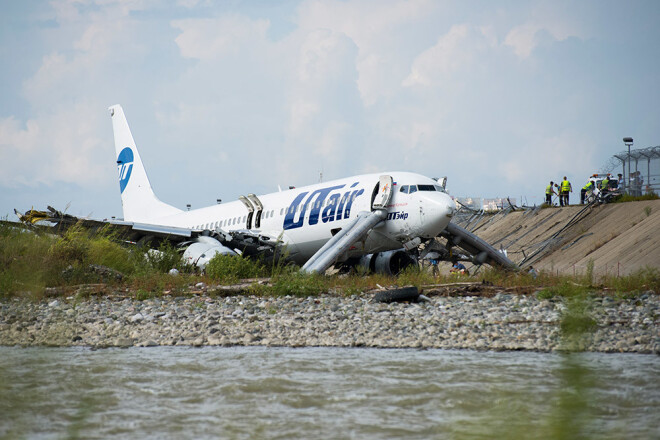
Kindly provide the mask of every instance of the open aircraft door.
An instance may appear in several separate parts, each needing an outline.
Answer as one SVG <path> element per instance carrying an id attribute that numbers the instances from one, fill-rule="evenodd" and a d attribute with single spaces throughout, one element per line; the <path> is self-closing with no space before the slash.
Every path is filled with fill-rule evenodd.
<path id="1" fill-rule="evenodd" d="M 259 199 L 255 194 L 250 193 L 247 197 L 253 203 L 256 208 L 256 211 L 254 219 L 254 227 L 258 229 L 259 227 L 260 229 L 260 223 L 263 210 L 263 205 Z"/>
<path id="2" fill-rule="evenodd" d="M 391 176 L 387 175 L 382 175 L 379 179 L 378 192 L 375 197 L 372 204 L 372 210 L 382 209 L 386 209 L 392 196 L 393 180 Z"/>
<path id="3" fill-rule="evenodd" d="M 248 212 L 246 224 L 246 229 L 251 229 L 252 227 L 252 220 L 254 213 L 254 207 L 252 204 L 245 196 L 241 195 L 240 197 L 239 195 L 239 200 L 245 205 L 248 210 Z"/>

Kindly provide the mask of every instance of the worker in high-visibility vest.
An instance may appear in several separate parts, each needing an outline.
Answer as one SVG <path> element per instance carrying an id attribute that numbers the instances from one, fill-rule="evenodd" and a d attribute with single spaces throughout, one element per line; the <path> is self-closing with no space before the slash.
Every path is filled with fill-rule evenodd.
<path id="1" fill-rule="evenodd" d="M 581 200 L 580 204 L 584 204 L 586 196 L 587 191 L 592 191 L 595 187 L 594 181 L 593 180 L 589 180 L 587 184 L 581 189 Z"/>
<path id="2" fill-rule="evenodd" d="M 568 206 L 569 204 L 569 192 L 572 192 L 572 187 L 570 182 L 568 181 L 566 176 L 564 176 L 562 183 L 561 181 L 560 192 L 560 205 L 563 206 Z"/>
<path id="3" fill-rule="evenodd" d="M 556 192 L 554 190 L 554 186 L 553 188 L 554 182 L 550 180 L 550 184 L 546 187 L 545 196 L 546 194 L 546 204 L 550 206 L 552 206 L 552 195 L 555 194 L 556 196 Z"/>
<path id="4" fill-rule="evenodd" d="M 600 184 L 601 195 L 602 193 L 603 197 L 609 190 L 609 173 L 608 175 L 604 177 Z"/>

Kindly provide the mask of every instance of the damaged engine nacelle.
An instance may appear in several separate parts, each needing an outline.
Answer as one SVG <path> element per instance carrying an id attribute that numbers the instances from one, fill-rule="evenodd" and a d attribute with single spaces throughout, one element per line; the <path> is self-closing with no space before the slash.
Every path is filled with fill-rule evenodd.
<path id="1" fill-rule="evenodd" d="M 356 265 L 368 268 L 371 272 L 376 273 L 390 275 L 396 275 L 409 266 L 416 264 L 416 260 L 407 252 L 403 249 L 396 250 L 365 255 L 360 258 Z"/>
<path id="2" fill-rule="evenodd" d="M 235 251 L 223 245 L 213 237 L 201 236 L 196 239 L 196 241 L 188 246 L 184 252 L 183 257 L 184 261 L 189 264 L 194 265 L 201 269 L 204 269 L 208 263 L 216 254 L 231 255 L 238 255 Z"/>

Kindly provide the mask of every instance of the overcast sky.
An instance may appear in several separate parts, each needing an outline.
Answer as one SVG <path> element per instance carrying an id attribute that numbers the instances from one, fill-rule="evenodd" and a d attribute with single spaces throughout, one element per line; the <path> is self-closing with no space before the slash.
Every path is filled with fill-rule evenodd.
<path id="1" fill-rule="evenodd" d="M 311 184 L 361 173 L 398 170 L 416 172 L 432 177 L 447 176 L 449 193 L 458 196 L 527 198 L 528 204 L 541 203 L 547 181 L 567 175 L 578 192 L 589 174 L 599 171 L 612 155 L 625 149 L 621 137 L 634 136 L 636 148 L 660 145 L 660 1 L 646 1 L 334 1 L 242 1 L 57 0 L 51 1 L 2 1 L 0 13 L 0 215 L 15 219 L 13 209 L 45 208 L 49 204 L 68 213 L 99 218 L 122 215 L 109 105 L 122 104 L 156 194 L 164 201 L 184 209 L 186 202 L 198 207 L 235 199 L 241 194 L 274 192 L 280 186 Z"/>

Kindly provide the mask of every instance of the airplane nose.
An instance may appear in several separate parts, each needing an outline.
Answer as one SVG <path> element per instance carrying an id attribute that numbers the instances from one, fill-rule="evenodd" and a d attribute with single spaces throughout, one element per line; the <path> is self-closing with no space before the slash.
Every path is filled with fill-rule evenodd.
<path id="1" fill-rule="evenodd" d="M 437 236 L 440 232 L 446 228 L 454 214 L 455 209 L 455 205 L 452 199 L 447 194 L 441 193 L 435 193 L 431 196 L 425 197 L 422 201 L 422 210 L 426 212 L 424 223 L 424 228 L 429 236 Z"/>

